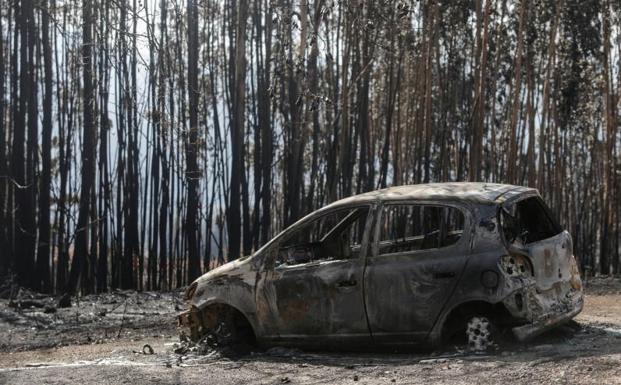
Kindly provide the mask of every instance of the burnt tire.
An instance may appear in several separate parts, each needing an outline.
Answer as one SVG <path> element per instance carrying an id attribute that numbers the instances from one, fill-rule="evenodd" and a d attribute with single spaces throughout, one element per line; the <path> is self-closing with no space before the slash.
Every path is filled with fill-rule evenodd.
<path id="1" fill-rule="evenodd" d="M 202 331 L 202 339 L 206 339 L 209 344 L 213 346 L 233 346 L 242 344 L 249 345 L 254 345 L 256 341 L 252 327 L 245 317 L 241 313 L 234 309 L 229 307 L 218 307 L 208 316 L 209 320 Z"/>
<path id="2" fill-rule="evenodd" d="M 213 340 L 214 343 L 218 345 L 228 345 L 233 344 L 237 342 L 237 333 L 234 322 L 233 318 L 230 312 L 225 312 L 222 314 L 220 314 L 216 322 L 216 324 L 208 333 Z"/>
<path id="3" fill-rule="evenodd" d="M 466 328 L 465 332 L 469 351 L 480 352 L 485 352 L 497 346 L 497 340 L 498 338 L 495 325 L 493 323 L 488 317 L 482 316 L 474 316 L 469 318 L 466 324 Z"/>

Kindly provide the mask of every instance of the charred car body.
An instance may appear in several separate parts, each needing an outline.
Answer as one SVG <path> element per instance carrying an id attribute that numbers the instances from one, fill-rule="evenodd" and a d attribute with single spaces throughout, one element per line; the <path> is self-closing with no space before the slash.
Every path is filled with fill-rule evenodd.
<path id="1" fill-rule="evenodd" d="M 190 308 L 178 316 L 179 323 L 193 339 L 214 331 L 238 338 L 250 338 L 263 345 L 289 345 L 320 346 L 416 345 L 435 346 L 448 338 L 461 335 L 472 347 L 485 348 L 491 343 L 494 330 L 511 330 L 518 340 L 525 340 L 569 320 L 581 311 L 583 304 L 582 286 L 569 233 L 560 228 L 535 189 L 509 185 L 474 183 L 439 183 L 388 188 L 343 199 L 310 214 L 286 229 L 251 256 L 235 260 L 205 274 L 190 285 L 186 293 Z"/>

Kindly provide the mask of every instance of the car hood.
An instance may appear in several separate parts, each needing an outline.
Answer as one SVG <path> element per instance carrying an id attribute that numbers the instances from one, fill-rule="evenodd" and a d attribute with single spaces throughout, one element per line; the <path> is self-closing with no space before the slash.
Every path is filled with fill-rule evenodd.
<path id="1" fill-rule="evenodd" d="M 216 301 L 234 302 L 235 296 L 239 296 L 238 290 L 246 291 L 251 290 L 256 280 L 256 270 L 253 263 L 253 258 L 245 257 L 230 262 L 223 265 L 206 273 L 194 281 L 189 287 L 188 291 L 194 292 L 190 300 L 190 304 L 200 308 Z"/>
<path id="2" fill-rule="evenodd" d="M 238 275 L 238 273 L 242 273 L 250 262 L 250 257 L 244 257 L 229 262 L 214 269 L 204 274 L 198 278 L 194 281 L 200 285 L 208 282 L 214 280 L 224 277 L 228 277 Z"/>

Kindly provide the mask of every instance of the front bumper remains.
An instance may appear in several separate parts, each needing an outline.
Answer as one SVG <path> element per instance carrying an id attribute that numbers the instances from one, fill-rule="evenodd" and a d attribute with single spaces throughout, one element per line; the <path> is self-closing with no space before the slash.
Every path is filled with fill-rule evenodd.
<path id="1" fill-rule="evenodd" d="M 190 339 L 195 340 L 199 336 L 201 325 L 202 327 L 201 312 L 194 305 L 191 308 L 178 314 L 177 319 L 178 328 L 181 334 L 188 336 Z"/>

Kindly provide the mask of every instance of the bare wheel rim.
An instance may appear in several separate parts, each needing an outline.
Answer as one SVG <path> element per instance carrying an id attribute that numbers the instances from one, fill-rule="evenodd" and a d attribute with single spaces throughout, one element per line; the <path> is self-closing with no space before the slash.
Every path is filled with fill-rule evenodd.
<path id="1" fill-rule="evenodd" d="M 477 316 L 471 318 L 466 325 L 466 334 L 468 341 L 468 346 L 471 351 L 485 351 L 494 345 L 491 322 L 487 317 Z"/>
<path id="2" fill-rule="evenodd" d="M 214 329 L 213 332 L 218 338 L 220 341 L 224 341 L 229 340 L 233 337 L 233 333 L 231 328 L 228 322 L 221 321 Z"/>

